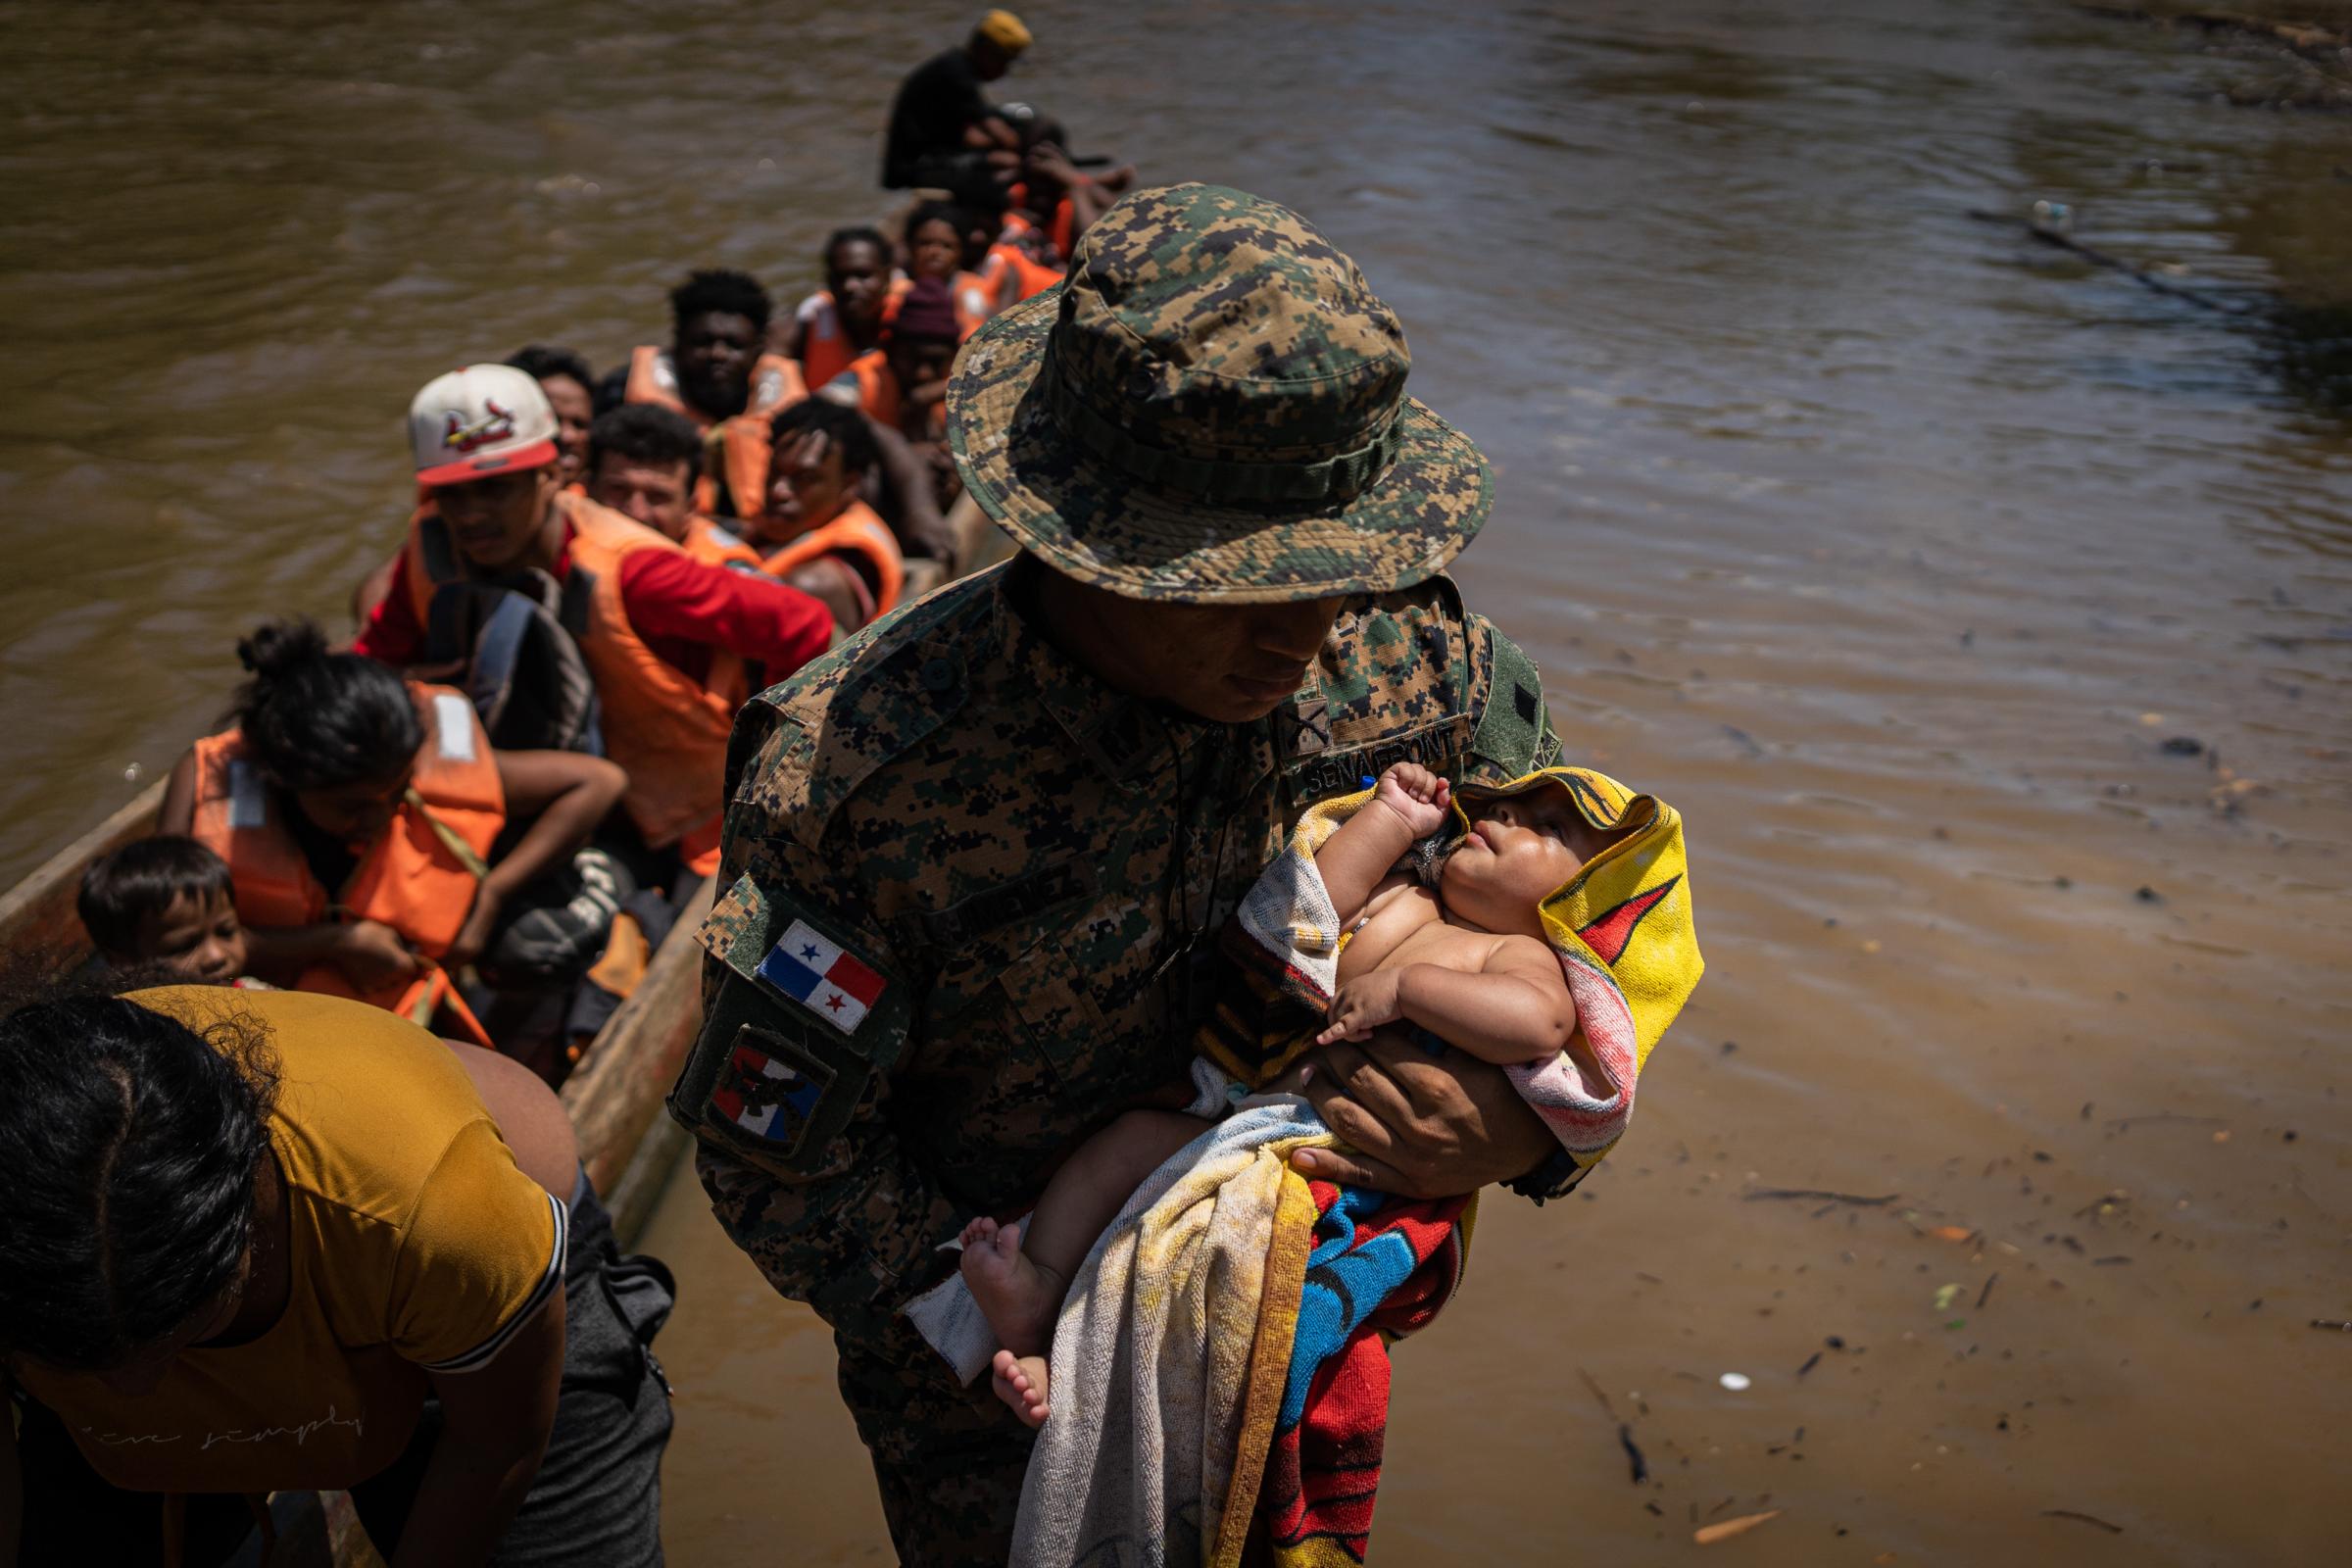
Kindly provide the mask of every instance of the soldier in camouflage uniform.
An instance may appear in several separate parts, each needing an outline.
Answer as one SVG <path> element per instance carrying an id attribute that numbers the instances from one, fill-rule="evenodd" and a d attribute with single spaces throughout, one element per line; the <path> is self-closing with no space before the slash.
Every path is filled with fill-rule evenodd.
<path id="1" fill-rule="evenodd" d="M 1439 573 L 1487 517 L 1492 473 L 1473 444 L 1402 392 L 1409 361 L 1400 327 L 1348 259 L 1292 212 L 1233 190 L 1189 184 L 1130 195 L 1086 232 L 1066 285 L 996 317 L 963 351 L 948 397 L 952 446 L 970 491 L 1023 547 L 1019 558 L 937 592 L 760 697 L 735 733 L 721 895 L 707 926 L 706 1024 L 669 1105 L 701 1141 L 698 1167 L 720 1223 L 783 1295 L 809 1302 L 836 1332 L 842 1392 L 870 1449 L 899 1554 L 920 1564 L 1004 1561 L 1031 1434 L 987 1389 L 962 1387 L 900 1310 L 955 1268 L 949 1243 L 974 1215 L 1025 1212 L 1062 1154 L 1123 1108 L 1187 1101 L 1190 1037 L 1207 1003 L 1214 935 L 1305 806 L 1410 757 L 1455 779 L 1508 780 L 1556 758 L 1535 670 Z M 1542 1197 L 1573 1169 L 1495 1067 L 1379 1038 L 1327 1052 L 1311 1097 L 1350 1149 L 1300 1154 L 1314 1174 L 1414 1195 L 1457 1194 L 1501 1179 Z"/>

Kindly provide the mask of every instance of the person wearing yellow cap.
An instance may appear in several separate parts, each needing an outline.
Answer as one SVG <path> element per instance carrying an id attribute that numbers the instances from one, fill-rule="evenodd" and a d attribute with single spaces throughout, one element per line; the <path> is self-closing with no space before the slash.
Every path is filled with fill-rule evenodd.
<path id="1" fill-rule="evenodd" d="M 992 10 L 981 18 L 966 40 L 920 65 L 905 78 L 894 101 L 888 126 L 882 181 L 884 188 L 942 188 L 960 201 L 994 210 L 1004 205 L 1003 186 L 1011 179 L 1019 141 L 983 92 L 983 84 L 1001 79 L 1031 43 L 1031 33 L 1009 11 Z"/>

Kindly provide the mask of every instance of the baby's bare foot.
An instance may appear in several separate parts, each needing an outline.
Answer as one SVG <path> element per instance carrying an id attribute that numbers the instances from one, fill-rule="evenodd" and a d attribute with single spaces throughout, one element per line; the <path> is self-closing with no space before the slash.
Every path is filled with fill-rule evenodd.
<path id="1" fill-rule="evenodd" d="M 1051 1413 L 1048 1400 L 1049 1365 L 1043 1356 L 1017 1356 L 1009 1350 L 1002 1349 L 996 1353 L 992 1365 L 992 1384 L 997 1395 L 1031 1428 L 1040 1427 Z"/>
<path id="2" fill-rule="evenodd" d="M 1021 1355 L 1035 1355 L 1049 1347 L 1062 1290 L 1056 1278 L 1021 1253 L 1019 1232 L 985 1217 L 974 1221 L 964 1231 L 960 1270 L 975 1300 L 1004 1348 Z"/>

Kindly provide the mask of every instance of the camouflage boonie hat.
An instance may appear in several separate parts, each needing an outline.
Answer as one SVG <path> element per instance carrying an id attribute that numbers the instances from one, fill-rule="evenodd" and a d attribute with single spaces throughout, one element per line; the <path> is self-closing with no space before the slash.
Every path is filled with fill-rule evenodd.
<path id="1" fill-rule="evenodd" d="M 1234 189 L 1189 183 L 1133 193 L 1106 212 L 1078 242 L 1066 282 L 993 317 L 961 351 L 947 396 L 948 438 L 966 485 L 985 513 L 1057 572 L 1131 598 L 1187 603 L 1272 603 L 1389 591 L 1434 575 L 1472 538 L 1491 510 L 1492 470 L 1474 444 L 1403 391 L 1411 361 L 1399 323 L 1348 259 L 1296 213 Z"/>

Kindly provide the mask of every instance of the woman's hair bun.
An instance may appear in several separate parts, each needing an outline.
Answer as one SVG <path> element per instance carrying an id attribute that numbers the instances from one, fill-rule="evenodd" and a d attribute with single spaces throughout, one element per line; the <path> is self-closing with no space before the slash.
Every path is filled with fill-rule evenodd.
<path id="1" fill-rule="evenodd" d="M 314 622 L 305 618 L 275 620 L 265 623 L 237 642 L 237 655 L 243 667 L 265 681 L 274 681 L 300 667 L 323 662 L 329 651 L 323 634 Z"/>

